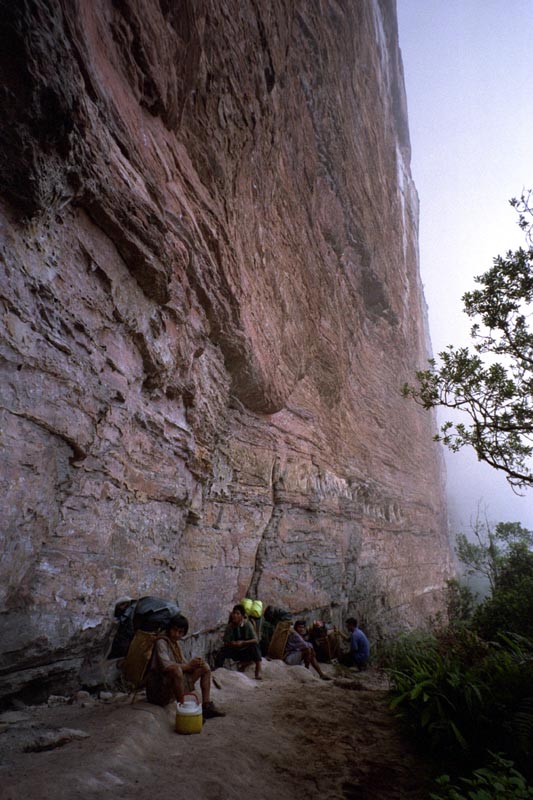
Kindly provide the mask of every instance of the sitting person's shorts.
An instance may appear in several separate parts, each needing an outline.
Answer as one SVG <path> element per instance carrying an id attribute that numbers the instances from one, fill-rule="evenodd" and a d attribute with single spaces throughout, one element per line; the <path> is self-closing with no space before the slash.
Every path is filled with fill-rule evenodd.
<path id="1" fill-rule="evenodd" d="M 304 652 L 303 650 L 297 650 L 299 651 L 294 651 L 290 653 L 284 658 L 284 662 L 288 665 L 292 666 L 301 664 L 303 660 L 303 656 Z"/>
<path id="2" fill-rule="evenodd" d="M 301 664 L 303 660 L 305 650 L 301 649 L 290 653 L 284 657 L 284 662 L 288 665 L 292 666 Z M 311 643 L 307 643 L 306 646 L 308 648 L 312 651 L 313 647 Z"/>

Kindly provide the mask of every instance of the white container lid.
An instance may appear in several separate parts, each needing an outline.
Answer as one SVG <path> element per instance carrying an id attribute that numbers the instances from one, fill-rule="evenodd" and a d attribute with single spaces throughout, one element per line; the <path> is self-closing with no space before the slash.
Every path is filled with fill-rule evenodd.
<path id="1" fill-rule="evenodd" d="M 192 701 L 187 701 L 182 704 L 177 702 L 176 705 L 177 712 L 181 715 L 189 715 L 191 716 L 200 714 L 202 710 L 200 705 Z"/>

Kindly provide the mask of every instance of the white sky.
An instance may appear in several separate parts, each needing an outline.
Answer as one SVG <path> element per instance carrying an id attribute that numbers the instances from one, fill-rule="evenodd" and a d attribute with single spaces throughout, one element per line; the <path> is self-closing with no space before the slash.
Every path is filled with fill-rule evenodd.
<path id="1" fill-rule="evenodd" d="M 533 0 L 397 0 L 400 44 L 404 65 L 412 149 L 412 171 L 420 199 L 420 258 L 434 352 L 442 351 L 448 344 L 468 345 L 470 322 L 462 310 L 461 294 L 475 286 L 473 278 L 490 268 L 493 257 L 524 244 L 524 238 L 516 223 L 517 215 L 507 202 L 512 197 L 519 196 L 523 188 L 533 187 Z M 474 454 L 447 454 L 448 488 L 453 527 L 466 529 L 479 501 L 484 502 L 491 520 L 517 520 L 533 530 L 533 489 L 523 497 L 516 497 L 501 474 L 477 462 Z"/>

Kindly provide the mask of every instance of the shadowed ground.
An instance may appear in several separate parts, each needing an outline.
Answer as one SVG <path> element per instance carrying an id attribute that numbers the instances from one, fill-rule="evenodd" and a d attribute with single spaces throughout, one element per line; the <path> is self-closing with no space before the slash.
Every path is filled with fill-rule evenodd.
<path id="1" fill-rule="evenodd" d="M 377 800 L 427 797 L 428 770 L 411 749 L 386 702 L 386 686 L 382 677 L 372 670 L 324 683 L 302 667 L 286 667 L 281 661 L 264 662 L 264 681 L 258 684 L 250 675 L 222 669 L 217 671 L 214 698 L 228 716 L 206 722 L 200 735 L 184 736 L 174 733 L 172 706 L 162 709 L 138 700 L 132 705 L 124 696 L 87 705 L 37 706 L 14 712 L 0 718 L 0 779 L 5 800 L 64 800 L 98 798 L 150 798 L 153 793 L 204 800 L 228 800 L 252 794 L 256 800 L 299 800 L 303 798 Z"/>

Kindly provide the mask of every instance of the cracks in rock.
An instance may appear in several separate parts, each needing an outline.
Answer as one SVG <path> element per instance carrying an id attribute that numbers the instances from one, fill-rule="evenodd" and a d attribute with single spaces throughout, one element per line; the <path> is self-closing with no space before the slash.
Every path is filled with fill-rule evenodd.
<path id="1" fill-rule="evenodd" d="M 74 439 L 47 422 L 28 413 L 15 411 L 1 405 L 1 409 L 15 416 L 26 420 L 32 423 L 60 439 L 73 451 L 73 455 L 69 459 L 69 463 L 73 466 L 77 465 L 80 461 L 84 460 L 88 455 L 88 450 L 80 446 Z"/>
<path id="2" fill-rule="evenodd" d="M 123 207 L 117 207 L 107 187 L 102 186 L 100 190 L 88 191 L 80 204 L 96 227 L 111 241 L 138 285 L 147 298 L 161 304 L 167 304 L 170 299 L 169 287 L 170 275 L 168 264 L 163 263 L 160 256 L 166 261 L 163 255 L 163 240 L 165 231 L 162 224 L 154 214 L 147 214 L 145 228 L 140 222 L 140 209 L 136 208 L 132 199 L 123 198 Z"/>
<path id="3" fill-rule="evenodd" d="M 258 29 L 261 45 L 268 59 L 268 65 L 264 69 L 264 73 L 267 91 L 270 93 L 274 87 L 276 80 L 276 76 L 270 48 L 268 44 L 265 27 L 262 19 L 258 5 L 254 3 Z"/>
<path id="4" fill-rule="evenodd" d="M 361 534 L 354 530 L 351 534 L 350 539 L 345 558 L 345 567 L 342 575 L 340 585 L 341 595 L 349 599 L 357 584 L 357 576 L 359 569 L 359 563 L 362 547 Z"/>
<path id="5" fill-rule="evenodd" d="M 276 538 L 280 520 L 283 514 L 283 509 L 279 506 L 273 505 L 270 516 L 265 526 L 256 551 L 253 575 L 252 576 L 246 596 L 249 597 L 257 597 L 260 582 L 265 564 L 269 561 L 268 557 L 270 548 Z"/>
<path id="6" fill-rule="evenodd" d="M 257 597 L 258 590 L 265 563 L 268 562 L 268 558 L 270 546 L 275 540 L 278 530 L 280 521 L 283 514 L 283 510 L 277 499 L 277 492 L 279 488 L 279 484 L 283 482 L 283 478 L 281 473 L 280 460 L 279 456 L 276 456 L 273 461 L 271 474 L 272 496 L 272 507 L 270 516 L 265 526 L 255 554 L 254 568 L 246 597 Z"/>

